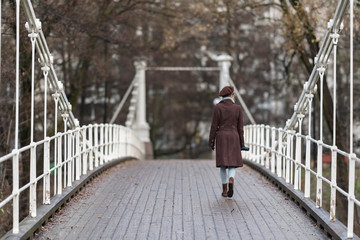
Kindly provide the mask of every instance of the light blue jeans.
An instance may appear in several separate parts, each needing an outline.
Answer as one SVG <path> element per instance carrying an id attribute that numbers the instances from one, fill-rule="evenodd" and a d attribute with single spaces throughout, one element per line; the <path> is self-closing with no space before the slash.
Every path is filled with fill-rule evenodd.
<path id="1" fill-rule="evenodd" d="M 236 168 L 234 167 L 229 167 L 227 168 L 228 170 L 228 177 L 227 177 L 226 167 L 220 167 L 220 175 L 222 183 L 222 184 L 226 184 L 227 183 L 227 179 L 231 177 L 234 178 L 235 178 Z"/>

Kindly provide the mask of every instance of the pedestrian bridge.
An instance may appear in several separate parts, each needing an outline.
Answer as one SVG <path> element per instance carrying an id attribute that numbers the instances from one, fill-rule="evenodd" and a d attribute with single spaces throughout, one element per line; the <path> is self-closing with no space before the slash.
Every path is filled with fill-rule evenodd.
<path id="1" fill-rule="evenodd" d="M 219 179 L 219 171 L 214 166 L 214 160 L 151 160 L 147 161 L 134 161 L 122 163 L 108 170 L 95 179 L 46 224 L 38 235 L 38 239 L 327 239 L 327 235 L 289 198 L 260 174 L 247 166 L 237 171 L 236 182 L 236 190 L 232 199 L 222 198 L 221 193 L 221 183 Z"/>
<path id="2" fill-rule="evenodd" d="M 21 239 L 37 237 L 44 239 L 215 239 L 297 239 L 358 238 L 359 222 L 360 193 L 355 191 L 360 162 L 354 151 L 354 125 L 353 62 L 353 1 L 340 0 L 328 25 L 311 74 L 304 84 L 302 93 L 295 104 L 293 113 L 281 129 L 263 124 L 256 124 L 229 73 L 232 58 L 226 55 L 215 56 L 210 54 L 211 58 L 218 62 L 218 67 L 149 67 L 144 60 L 135 62 L 136 74 L 109 124 L 93 124 L 81 126 L 72 112 L 72 108 L 54 69 L 53 61 L 42 30 L 40 21 L 36 16 L 30 0 L 16 0 L 16 82 L 14 90 L 15 128 L 13 152 L 0 157 L 0 164 L 8 163 L 12 169 L 5 177 L 11 180 L 12 193 L 0 195 L 0 214 L 4 214 L 4 209 L 11 209 L 12 229 L 2 238 Z M 231 84 L 250 123 L 245 128 L 245 142 L 251 151 L 242 153 L 247 165 L 238 170 L 235 182 L 235 193 L 232 199 L 222 198 L 219 174 L 213 160 L 152 160 L 149 126 L 146 121 L 146 71 L 219 71 L 219 88 Z M 349 47 L 350 65 L 349 84 L 349 149 L 343 149 L 338 141 L 336 87 L 337 43 L 342 37 L 343 19 L 349 12 Z M 32 45 L 31 106 L 30 112 L 31 132 L 29 145 L 19 146 L 19 113 L 21 105 L 20 83 L 21 79 L 19 66 L 20 56 L 20 17 L 23 13 L 27 21 L 25 27 Z M 332 110 L 332 144 L 325 143 L 323 135 L 324 97 L 323 84 L 326 75 L 334 88 L 332 103 L 326 102 L 325 108 Z M 44 137 L 41 141 L 34 141 L 34 106 L 40 99 L 44 99 L 44 119 L 41 124 Z M 39 99 L 35 87 L 35 58 L 37 54 L 43 76 L 42 82 L 44 97 Z M 312 102 L 315 94 L 319 94 L 320 106 L 316 111 L 320 135 L 318 139 L 311 135 L 313 125 Z M 113 124 L 130 93 L 132 97 L 125 126 Z M 50 123 L 47 118 L 47 99 L 51 96 L 55 102 L 55 121 Z M 28 214 L 23 220 L 19 198 L 25 195 L 29 197 Z M 29 181 L 21 185 L 19 179 L 24 169 L 29 171 Z M 29 168 L 20 168 L 20 163 L 28 158 Z M 328 74 L 329 61 L 333 63 L 334 69 Z M 60 130 L 58 122 L 61 116 L 64 128 Z M 49 126 L 56 130 L 50 136 Z M 44 169 L 41 175 L 36 172 L 38 168 Z"/>

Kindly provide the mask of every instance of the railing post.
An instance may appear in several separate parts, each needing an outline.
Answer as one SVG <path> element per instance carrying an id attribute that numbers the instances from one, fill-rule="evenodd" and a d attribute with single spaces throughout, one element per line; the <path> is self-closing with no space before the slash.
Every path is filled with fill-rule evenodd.
<path id="1" fill-rule="evenodd" d="M 117 156 L 118 158 L 122 157 L 123 147 L 122 134 L 123 136 L 122 128 L 120 125 L 118 128 L 118 141 L 119 139 L 118 150 Z"/>
<path id="2" fill-rule="evenodd" d="M 76 175 L 75 179 L 78 180 L 80 180 L 81 168 L 80 150 L 80 128 L 78 128 L 75 133 L 75 146 L 74 146 L 76 149 Z"/>
<path id="3" fill-rule="evenodd" d="M 87 140 L 86 136 L 87 130 L 88 127 L 84 127 L 82 130 L 82 137 L 83 135 L 82 142 L 82 162 L 83 160 L 82 167 L 82 175 L 83 175 L 87 174 L 88 162 L 88 156 L 91 154 L 87 152 L 87 148 L 86 144 Z"/>
<path id="4" fill-rule="evenodd" d="M 299 174 L 299 171 L 301 171 L 301 165 L 298 164 L 301 163 L 301 140 L 300 133 L 297 133 L 296 135 L 295 152 L 295 158 L 294 181 L 294 188 L 295 190 L 299 190 L 299 183 L 301 186 L 301 181 L 300 183 L 299 178 L 301 174 Z"/>
<path id="5" fill-rule="evenodd" d="M 117 155 L 118 151 L 118 126 L 113 125 L 112 128 L 112 159 L 117 159 L 118 157 L 118 153 Z"/>
<path id="6" fill-rule="evenodd" d="M 270 152 L 270 126 L 266 126 L 266 144 L 265 142 L 266 146 L 265 149 L 266 157 L 266 161 L 265 165 L 268 170 L 270 166 L 269 161 L 270 163 L 270 154 L 269 156 Z"/>
<path id="7" fill-rule="evenodd" d="M 59 133 L 58 135 L 59 137 L 57 138 L 58 150 L 58 166 L 59 166 L 57 170 L 58 174 L 58 189 L 57 194 L 60 195 L 62 194 L 62 161 L 62 137 Z"/>
<path id="8" fill-rule="evenodd" d="M 322 207 L 322 179 L 320 178 L 322 175 L 322 143 L 323 143 L 320 139 L 317 144 L 318 144 L 318 148 L 317 163 L 317 184 L 316 201 L 316 208 L 318 208 Z"/>
<path id="9" fill-rule="evenodd" d="M 256 141 L 257 146 L 256 159 L 256 163 L 261 164 L 261 126 L 262 125 L 258 124 L 256 130 L 257 128 L 256 132 L 257 136 L 257 143 Z"/>
<path id="10" fill-rule="evenodd" d="M 94 147 L 95 155 L 94 153 L 95 157 L 95 163 L 94 161 L 95 168 L 99 166 L 99 152 L 100 148 L 99 150 L 98 137 L 98 132 L 99 126 L 100 125 L 96 124 L 94 126 Z"/>
<path id="11" fill-rule="evenodd" d="M 105 154 L 104 147 L 104 124 L 100 124 L 100 154 L 101 152 L 100 157 L 100 165 L 103 165 L 104 161 Z"/>
<path id="12" fill-rule="evenodd" d="M 126 139 L 126 137 L 125 139 L 126 135 L 125 128 L 121 127 L 120 128 L 120 141 L 121 151 L 120 155 L 121 157 L 126 156 L 126 142 L 125 144 Z"/>
<path id="13" fill-rule="evenodd" d="M 278 177 L 282 177 L 282 158 L 283 138 L 283 133 L 282 128 L 279 128 L 278 131 L 279 132 L 278 137 L 278 145 L 277 162 L 276 166 L 277 168 L 277 173 Z"/>
<path id="14" fill-rule="evenodd" d="M 263 167 L 264 165 L 264 160 L 265 156 L 264 155 L 265 141 L 264 137 L 265 139 L 264 129 L 265 127 L 262 123 L 260 126 L 260 163 Z"/>
<path id="15" fill-rule="evenodd" d="M 50 139 L 51 138 L 47 137 L 44 139 L 46 140 L 44 143 L 44 172 L 45 176 L 44 177 L 44 196 L 43 203 L 46 204 L 50 204 Z"/>
<path id="16" fill-rule="evenodd" d="M 275 157 L 276 155 L 275 150 L 276 134 L 276 130 L 273 126 L 271 129 L 271 143 L 272 141 L 271 146 L 271 172 L 275 174 Z"/>
<path id="17" fill-rule="evenodd" d="M 111 158 L 112 160 L 115 159 L 116 153 L 117 138 L 116 137 L 117 132 L 116 131 L 117 128 L 113 125 L 110 126 L 111 140 Z"/>
<path id="18" fill-rule="evenodd" d="M 283 156 L 282 159 L 282 176 L 285 180 L 286 174 L 286 170 L 287 170 L 286 166 L 287 156 L 287 148 L 286 150 L 287 145 L 287 141 L 285 142 L 283 142 L 282 149 Z M 284 133 L 285 134 L 286 134 L 285 130 Z"/>
<path id="19" fill-rule="evenodd" d="M 355 166 L 356 168 L 355 161 L 356 155 L 353 153 L 349 155 L 349 187 L 348 206 L 348 220 L 347 224 L 348 230 L 348 238 L 353 238 L 354 218 L 354 208 L 355 188 Z"/>
<path id="20" fill-rule="evenodd" d="M 256 160 L 256 150 L 257 152 L 256 139 L 257 135 L 256 128 L 257 125 L 252 125 L 252 139 L 253 149 L 252 153 L 251 160 L 255 162 Z"/>
<path id="21" fill-rule="evenodd" d="M 62 151 L 61 150 L 58 146 L 58 138 L 56 137 L 54 141 L 54 166 L 56 167 L 54 173 L 54 195 L 58 194 L 57 193 L 56 188 L 57 190 L 57 184 L 61 184 L 58 181 L 58 177 L 56 173 L 58 172 L 58 168 L 57 168 L 59 160 L 58 157 L 58 151 Z M 55 113 L 54 120 L 54 136 L 56 136 L 58 131 L 58 104 L 60 95 L 58 91 L 51 95 L 53 96 L 55 104 L 55 110 L 54 108 Z M 59 85 L 62 86 L 61 82 L 58 82 Z M 62 90 L 62 87 L 61 88 Z"/>
<path id="22" fill-rule="evenodd" d="M 112 138 L 113 138 L 112 133 L 112 129 L 111 131 L 112 127 L 111 124 L 108 124 L 107 128 L 108 136 L 107 140 L 108 142 L 108 154 L 107 161 L 111 161 L 112 159 L 112 143 L 113 145 Z"/>
<path id="23" fill-rule="evenodd" d="M 293 130 L 290 131 L 291 135 L 289 136 L 291 136 L 290 141 L 290 161 L 289 159 L 290 163 L 290 183 L 293 184 L 294 174 L 294 137 L 295 131 Z"/>
<path id="24" fill-rule="evenodd" d="M 108 161 L 112 160 L 112 145 L 113 143 L 112 136 L 113 138 L 112 133 L 112 127 L 109 123 L 108 126 L 108 130 L 107 128 L 108 134 L 108 159 L 107 157 Z"/>
<path id="25" fill-rule="evenodd" d="M 250 149 L 248 157 L 249 160 L 252 160 L 253 158 L 254 145 L 253 142 L 253 125 L 250 125 L 249 128 L 249 145 Z"/>
<path id="26" fill-rule="evenodd" d="M 71 135 L 71 170 L 72 168 L 71 181 L 74 182 L 75 180 L 76 169 L 75 167 L 76 157 L 75 152 L 76 154 L 76 147 L 75 138 L 76 132 L 73 132 Z"/>
<path id="27" fill-rule="evenodd" d="M 303 114 L 299 114 L 297 115 L 298 119 L 299 132 L 300 133 L 296 134 L 296 146 L 295 167 L 295 174 L 294 185 L 294 189 L 297 190 L 301 189 L 301 165 L 299 165 L 301 162 L 301 153 L 302 153 L 301 149 L 302 141 L 301 137 L 302 133 L 302 123 L 304 116 Z"/>
<path id="28" fill-rule="evenodd" d="M 29 210 L 31 217 L 36 217 L 37 213 L 37 208 L 36 199 L 37 201 L 36 188 L 37 184 L 36 177 L 36 146 L 34 142 L 31 143 L 30 156 L 30 184 L 31 182 L 30 189 L 30 206 Z"/>
<path id="29" fill-rule="evenodd" d="M 91 148 L 87 151 L 89 151 L 89 170 L 91 171 L 93 170 L 94 160 L 94 146 L 93 135 L 94 125 L 92 125 L 90 124 L 88 129 L 89 139 L 89 148 Z"/>
<path id="30" fill-rule="evenodd" d="M 131 155 L 130 152 L 130 137 L 131 137 L 129 133 L 129 131 L 126 127 L 125 132 L 125 147 L 126 151 L 125 152 L 125 156 L 129 156 Z"/>
<path id="31" fill-rule="evenodd" d="M 67 131 L 67 123 L 69 114 L 65 113 L 63 114 L 62 115 L 64 123 L 64 131 L 65 135 L 63 135 L 64 139 L 64 149 L 63 147 L 64 155 L 64 186 L 67 186 L 67 181 L 66 183 L 67 175 L 67 168 L 68 162 L 67 164 L 68 152 L 68 137 L 66 133 Z"/>
<path id="32" fill-rule="evenodd" d="M 331 150 L 332 152 L 331 171 L 331 190 L 330 209 L 330 220 L 331 222 L 335 222 L 336 218 L 336 195 L 337 177 L 337 147 L 335 146 L 333 146 Z"/>
<path id="33" fill-rule="evenodd" d="M 108 162 L 109 158 L 109 141 L 110 143 L 109 138 L 109 128 L 108 124 L 105 124 L 104 127 L 104 158 L 105 162 Z"/>
<path id="34" fill-rule="evenodd" d="M 111 132 L 110 130 L 111 136 L 111 143 L 112 141 L 111 148 L 111 159 L 113 160 L 117 158 L 117 146 L 118 142 L 117 133 L 117 126 L 115 125 L 110 125 Z"/>
<path id="35" fill-rule="evenodd" d="M 286 153 L 286 176 L 285 174 L 286 179 L 286 183 L 290 183 L 290 166 L 291 150 L 291 131 L 288 130 L 286 133 L 287 135 Z"/>
<path id="36" fill-rule="evenodd" d="M 69 133 L 65 136 L 67 136 L 67 160 L 66 158 L 68 169 L 67 167 L 68 173 L 68 178 L 67 185 L 68 187 L 72 186 L 72 170 L 73 172 L 72 165 L 73 160 L 72 157 L 72 133 Z"/>
<path id="37" fill-rule="evenodd" d="M 306 198 L 310 198 L 310 185 L 311 183 L 310 172 L 309 170 L 311 166 L 310 167 L 311 159 L 311 139 L 310 141 L 311 136 L 311 132 L 312 112 L 312 104 L 313 94 L 309 93 L 306 96 L 308 100 L 308 116 L 309 114 L 308 121 L 308 134 L 306 138 L 306 152 L 305 167 L 306 165 L 305 174 L 305 178 L 304 197 Z"/>
<path id="38" fill-rule="evenodd" d="M 13 181 L 13 192 L 12 190 L 13 198 L 13 233 L 15 234 L 19 233 L 19 153 L 17 149 L 14 149 L 13 152 L 14 154 L 12 163 Z"/>
<path id="39" fill-rule="evenodd" d="M 116 145 L 115 146 L 115 157 L 116 159 L 120 157 L 120 126 L 117 125 L 115 128 L 116 135 L 115 138 Z"/>
<path id="40" fill-rule="evenodd" d="M 244 137 L 245 145 L 251 146 L 249 145 L 248 126 L 245 126 L 244 129 Z M 248 159 L 248 152 L 243 152 L 242 155 L 244 158 Z"/>

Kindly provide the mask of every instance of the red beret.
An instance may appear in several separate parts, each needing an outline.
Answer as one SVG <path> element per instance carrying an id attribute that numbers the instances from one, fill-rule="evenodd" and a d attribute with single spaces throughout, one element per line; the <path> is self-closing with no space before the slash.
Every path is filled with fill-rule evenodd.
<path id="1" fill-rule="evenodd" d="M 234 88 L 231 86 L 227 86 L 225 87 L 220 91 L 219 96 L 224 97 L 231 95 L 234 91 Z"/>

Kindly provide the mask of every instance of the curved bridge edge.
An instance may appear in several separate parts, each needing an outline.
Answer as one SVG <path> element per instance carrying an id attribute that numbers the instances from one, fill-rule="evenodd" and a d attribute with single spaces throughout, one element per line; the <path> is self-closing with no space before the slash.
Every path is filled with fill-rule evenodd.
<path id="1" fill-rule="evenodd" d="M 124 157 L 106 163 L 89 172 L 87 175 L 81 176 L 80 180 L 73 182 L 73 187 L 68 187 L 63 190 L 63 194 L 59 196 L 56 196 L 51 199 L 51 204 L 47 205 L 41 205 L 37 210 L 37 217 L 33 218 L 29 216 L 20 222 L 19 230 L 19 234 L 13 234 L 11 230 L 0 239 L 33 239 L 36 232 L 38 232 L 41 226 L 45 225 L 50 218 L 62 207 L 69 201 L 91 181 L 95 178 L 101 174 L 106 170 L 120 163 L 130 160 L 137 160 L 136 158 L 130 157 Z"/>
<path id="2" fill-rule="evenodd" d="M 330 222 L 330 214 L 322 208 L 316 208 L 315 203 L 311 199 L 305 198 L 303 192 L 298 190 L 294 190 L 293 185 L 286 183 L 284 179 L 280 178 L 265 167 L 248 160 L 243 159 L 244 163 L 255 170 L 259 172 L 263 175 L 271 182 L 277 187 L 293 201 L 303 210 L 304 210 L 309 217 L 316 222 L 317 226 L 325 232 L 326 235 L 332 239 L 347 239 L 347 229 L 345 225 L 338 220 L 335 222 Z M 354 234 L 354 239 L 360 239 L 359 237 Z"/>

